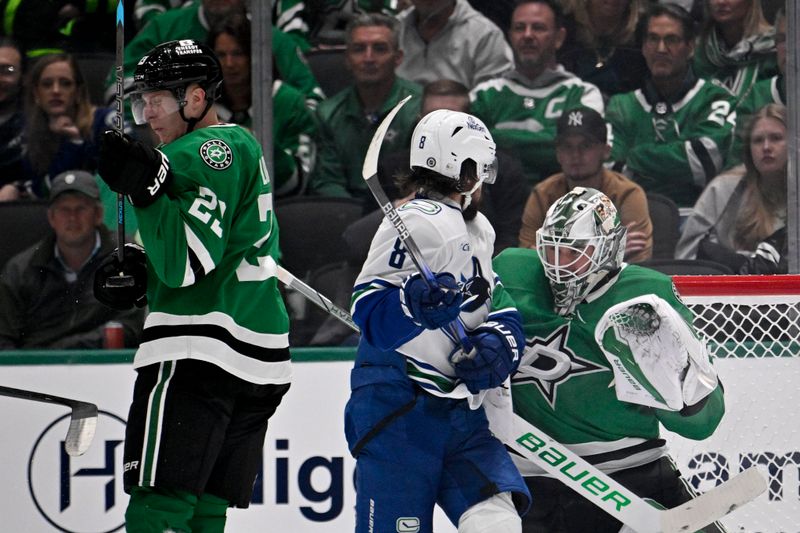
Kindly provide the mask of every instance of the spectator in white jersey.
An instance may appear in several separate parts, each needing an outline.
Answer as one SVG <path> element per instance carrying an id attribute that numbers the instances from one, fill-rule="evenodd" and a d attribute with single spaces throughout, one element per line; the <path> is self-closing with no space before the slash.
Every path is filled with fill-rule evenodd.
<path id="1" fill-rule="evenodd" d="M 735 98 L 726 88 L 696 76 L 691 68 L 691 59 L 695 51 L 694 22 L 684 9 L 674 4 L 653 4 L 643 19 L 642 49 L 650 74 L 641 89 L 613 96 L 608 103 L 606 119 L 611 126 L 611 160 L 615 162 L 615 169 L 621 170 L 649 192 L 663 194 L 671 198 L 678 206 L 690 207 L 708 182 L 724 168 L 736 125 Z"/>
<path id="2" fill-rule="evenodd" d="M 512 67 L 512 53 L 501 31 L 494 23 L 472 7 L 467 0 L 410 0 L 413 6 L 397 15 L 400 25 L 399 42 L 404 54 L 404 60 L 397 70 L 399 75 L 423 85 L 438 79 L 451 79 L 461 83 L 470 89 Z"/>
<path id="3" fill-rule="evenodd" d="M 519 158 L 529 185 L 534 185 L 546 177 L 560 171 L 555 154 L 556 121 L 565 109 L 580 106 L 592 107 L 602 115 L 604 111 L 603 97 L 597 87 L 583 81 L 557 64 L 556 55 L 565 39 L 564 19 L 560 6 L 554 0 L 522 0 L 514 9 L 508 36 L 514 55 L 515 67 L 500 76 L 480 84 L 471 91 L 471 112 L 483 120 L 490 130 L 499 148 L 514 154 Z"/>

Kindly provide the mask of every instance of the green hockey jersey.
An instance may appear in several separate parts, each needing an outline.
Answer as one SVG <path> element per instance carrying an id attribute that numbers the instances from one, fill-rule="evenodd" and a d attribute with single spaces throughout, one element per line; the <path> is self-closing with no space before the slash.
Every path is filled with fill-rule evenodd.
<path id="1" fill-rule="evenodd" d="M 603 97 L 598 88 L 584 81 L 560 67 L 547 71 L 532 81 L 513 70 L 499 78 L 480 83 L 470 93 L 471 103 L 470 112 L 480 118 L 489 129 L 498 148 L 507 151 L 517 157 L 529 184 L 534 185 L 545 178 L 561 170 L 555 155 L 556 123 L 563 111 L 579 106 L 585 106 L 595 109 L 602 115 L 604 110 Z"/>
<path id="2" fill-rule="evenodd" d="M 719 423 L 724 411 L 722 389 L 718 386 L 698 412 L 685 417 L 680 413 L 619 401 L 616 396 L 610 364 L 595 340 L 595 329 L 603 314 L 612 306 L 643 294 L 652 293 L 669 303 L 687 320 L 691 320 L 691 313 L 679 299 L 670 278 L 655 271 L 633 265 L 625 265 L 614 279 L 593 291 L 571 316 L 563 317 L 554 312 L 551 291 L 535 249 L 508 248 L 494 259 L 494 268 L 522 315 L 526 340 L 523 365 L 535 355 L 526 372 L 518 371 L 512 378 L 512 399 L 515 412 L 602 469 L 612 471 L 644 464 L 666 453 L 664 441 L 659 437 L 659 423 L 670 430 L 692 439 L 703 439 L 710 435 Z M 514 458 L 524 476 L 542 473 L 532 463 Z"/>
<path id="3" fill-rule="evenodd" d="M 259 142 L 241 126 L 227 124 L 197 129 L 160 148 L 169 160 L 174 179 L 167 192 L 149 206 L 136 209 L 140 233 L 148 258 L 148 300 L 150 311 L 145 323 L 143 339 L 134 361 L 134 367 L 170 360 L 191 358 L 210 362 L 243 379 L 260 384 L 289 382 L 291 374 L 288 346 L 288 316 L 277 286 L 274 264 L 278 257 L 278 227 L 272 207 L 272 190 Z"/>
<path id="4" fill-rule="evenodd" d="M 692 207 L 706 184 L 724 168 L 736 125 L 735 97 L 723 86 L 698 78 L 693 86 L 676 103 L 661 102 L 641 89 L 613 96 L 608 103 L 606 118 L 611 127 L 611 160 L 625 166 L 625 173 L 629 175 L 648 192 L 660 193 L 670 197 L 680 206 Z"/>

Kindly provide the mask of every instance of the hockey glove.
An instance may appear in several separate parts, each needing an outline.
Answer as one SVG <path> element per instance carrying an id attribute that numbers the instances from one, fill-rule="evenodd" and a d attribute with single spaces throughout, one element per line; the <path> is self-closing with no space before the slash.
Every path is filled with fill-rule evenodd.
<path id="1" fill-rule="evenodd" d="M 435 275 L 438 286 L 429 287 L 418 272 L 406 278 L 400 290 L 400 300 L 403 312 L 417 325 L 431 330 L 440 328 L 450 323 L 458 317 L 463 297 L 454 276 L 448 273 L 440 273 Z"/>
<path id="2" fill-rule="evenodd" d="M 137 207 L 146 207 L 153 203 L 168 187 L 172 179 L 168 158 L 160 151 L 130 137 L 113 130 L 108 130 L 102 134 L 98 166 L 98 173 L 113 191 L 128 195 L 131 204 Z"/>
<path id="3" fill-rule="evenodd" d="M 500 386 L 519 367 L 520 357 L 520 348 L 524 346 L 524 336 L 521 330 L 509 325 L 491 321 L 481 325 L 470 334 L 470 339 L 474 346 L 474 350 L 465 358 L 454 364 L 456 375 L 464 382 L 471 393 L 476 394 L 482 390 L 490 389 Z"/>
<path id="4" fill-rule="evenodd" d="M 95 272 L 93 288 L 95 299 L 107 306 L 119 310 L 126 310 L 134 307 L 144 307 L 147 303 L 146 291 L 147 283 L 146 254 L 142 247 L 133 243 L 125 243 L 123 263 L 119 262 L 116 250 L 104 258 Z M 113 282 L 121 278 L 128 278 L 129 283 L 124 285 Z"/>

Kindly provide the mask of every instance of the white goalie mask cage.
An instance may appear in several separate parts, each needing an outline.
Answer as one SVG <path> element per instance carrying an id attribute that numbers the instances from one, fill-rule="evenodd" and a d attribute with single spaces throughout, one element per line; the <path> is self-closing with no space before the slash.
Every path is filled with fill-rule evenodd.
<path id="1" fill-rule="evenodd" d="M 561 315 L 569 315 L 592 289 L 607 273 L 620 267 L 623 261 L 626 239 L 626 228 L 622 225 L 616 208 L 606 195 L 596 189 L 577 187 L 556 201 L 548 210 L 543 225 L 537 232 L 537 251 L 552 289 L 556 310 Z"/>
<path id="2" fill-rule="evenodd" d="M 412 137 L 410 156 L 410 168 L 426 168 L 456 181 L 460 180 L 462 164 L 467 160 L 475 161 L 477 167 L 478 181 L 472 189 L 464 194 L 470 196 L 483 183 L 494 183 L 497 173 L 496 145 L 489 131 L 481 120 L 466 113 L 448 110 L 435 110 L 423 117 L 415 128 Z"/>

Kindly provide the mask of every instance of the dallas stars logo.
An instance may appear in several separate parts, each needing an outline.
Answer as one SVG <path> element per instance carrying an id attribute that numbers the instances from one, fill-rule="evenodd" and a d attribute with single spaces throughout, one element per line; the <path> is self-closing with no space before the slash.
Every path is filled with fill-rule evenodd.
<path id="1" fill-rule="evenodd" d="M 214 139 L 205 142 L 200 148 L 200 154 L 204 162 L 209 166 L 217 170 L 223 170 L 227 168 L 231 165 L 233 159 L 231 150 L 226 143 L 218 139 Z"/>
<path id="2" fill-rule="evenodd" d="M 537 337 L 527 340 L 522 360 L 516 375 L 512 380 L 513 384 L 532 384 L 536 385 L 551 407 L 555 409 L 558 385 L 577 375 L 586 373 L 606 371 L 607 369 L 577 356 L 566 345 L 569 329 L 568 324 L 558 329 L 547 340 Z"/>

